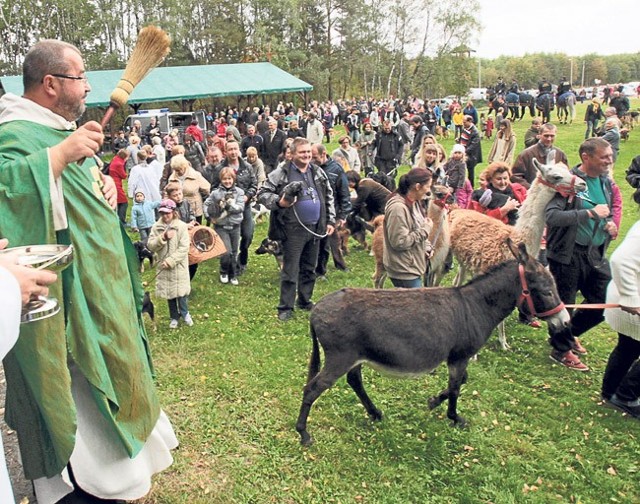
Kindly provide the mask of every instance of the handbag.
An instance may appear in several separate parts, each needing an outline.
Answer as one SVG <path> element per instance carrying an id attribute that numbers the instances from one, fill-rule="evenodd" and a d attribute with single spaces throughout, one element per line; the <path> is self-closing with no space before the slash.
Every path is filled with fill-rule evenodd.
<path id="1" fill-rule="evenodd" d="M 227 251 L 223 241 L 217 233 L 211 228 L 207 226 L 196 226 L 189 230 L 190 238 L 190 246 L 188 254 L 189 265 L 196 264 L 204 261 L 210 259 L 224 255 Z"/>

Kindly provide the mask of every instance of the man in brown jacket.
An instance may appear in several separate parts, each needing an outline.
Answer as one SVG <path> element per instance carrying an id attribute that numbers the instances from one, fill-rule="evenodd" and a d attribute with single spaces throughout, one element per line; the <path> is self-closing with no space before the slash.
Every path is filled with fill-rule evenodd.
<path id="1" fill-rule="evenodd" d="M 523 150 L 518 156 L 512 168 L 511 182 L 519 183 L 528 189 L 537 175 L 537 171 L 532 162 L 534 158 L 543 164 L 551 162 L 568 164 L 568 159 L 564 152 L 553 145 L 556 137 L 556 126 L 550 123 L 542 124 L 539 134 L 539 139 L 537 143 Z M 548 156 L 555 151 L 554 157 L 549 160 Z"/>

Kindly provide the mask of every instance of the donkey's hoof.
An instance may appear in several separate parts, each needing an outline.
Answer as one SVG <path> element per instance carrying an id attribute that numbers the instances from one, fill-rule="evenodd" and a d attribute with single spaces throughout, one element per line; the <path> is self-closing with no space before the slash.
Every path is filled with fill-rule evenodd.
<path id="1" fill-rule="evenodd" d="M 378 422 L 383 420 L 383 415 L 382 411 L 376 409 L 369 413 L 370 420 L 374 422 Z"/>
<path id="2" fill-rule="evenodd" d="M 466 420 L 462 417 L 461 416 L 457 416 L 452 422 L 452 426 L 457 428 L 464 429 L 465 428 L 467 424 Z"/>
<path id="3" fill-rule="evenodd" d="M 311 446 L 312 445 L 314 441 L 312 437 L 305 431 L 305 432 L 300 433 L 301 438 L 300 442 L 302 446 L 307 447 Z"/>

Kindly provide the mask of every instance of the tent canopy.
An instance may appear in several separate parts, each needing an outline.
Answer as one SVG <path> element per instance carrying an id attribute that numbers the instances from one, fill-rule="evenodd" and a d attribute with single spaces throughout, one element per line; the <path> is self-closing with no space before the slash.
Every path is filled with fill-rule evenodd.
<path id="1" fill-rule="evenodd" d="M 259 95 L 313 90 L 313 86 L 301 80 L 268 62 L 252 63 L 203 65 L 156 68 L 140 82 L 131 95 L 129 103 L 138 103 L 196 99 L 200 98 L 245 95 Z M 123 74 L 123 70 L 103 70 L 101 71 L 88 71 L 87 76 L 92 89 L 87 98 L 87 107 L 103 107 L 109 105 L 109 98 Z M 0 83 L 6 92 L 23 95 L 22 76 L 0 77 Z"/>

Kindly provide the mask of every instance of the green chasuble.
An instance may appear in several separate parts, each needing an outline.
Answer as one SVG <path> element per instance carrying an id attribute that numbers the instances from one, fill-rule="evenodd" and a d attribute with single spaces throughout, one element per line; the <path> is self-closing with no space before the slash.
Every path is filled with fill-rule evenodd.
<path id="1" fill-rule="evenodd" d="M 6 421 L 18 433 L 25 474 L 28 479 L 58 475 L 67 464 L 75 444 L 76 412 L 71 390 L 68 356 L 74 361 L 90 384 L 98 408 L 113 427 L 113 443 L 120 443 L 131 458 L 141 450 L 156 423 L 160 410 L 153 383 L 151 359 L 141 316 L 142 290 L 135 251 L 119 223 L 116 213 L 108 206 L 99 189 L 93 160 L 86 160 L 83 166 L 70 164 L 61 175 L 69 229 L 55 233 L 49 179 L 48 147 L 58 144 L 72 133 L 24 120 L 0 123 L 0 237 L 8 238 L 11 246 L 57 243 L 73 243 L 75 259 L 49 291 L 65 306 L 57 316 L 22 325 L 17 344 L 4 360 L 7 383 Z"/>

